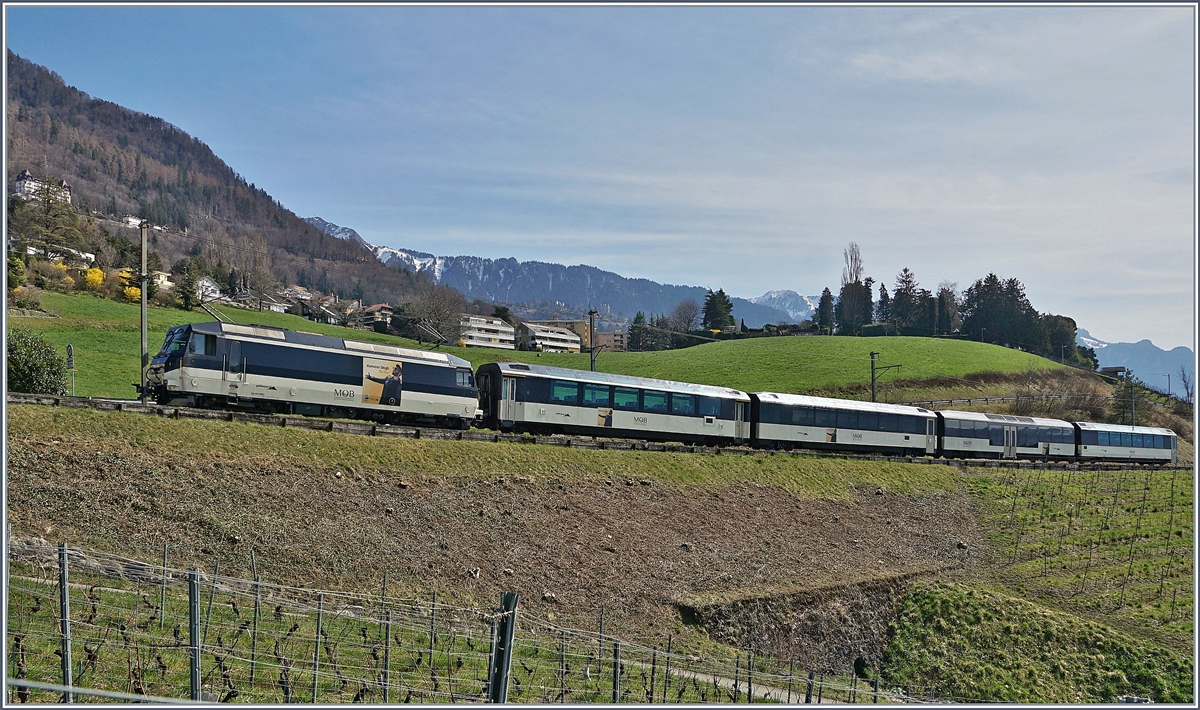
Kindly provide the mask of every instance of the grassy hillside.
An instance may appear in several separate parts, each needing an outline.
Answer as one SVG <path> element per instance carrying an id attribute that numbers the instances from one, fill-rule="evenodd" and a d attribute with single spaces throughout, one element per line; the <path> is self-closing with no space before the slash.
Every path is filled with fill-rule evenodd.
<path id="1" fill-rule="evenodd" d="M 600 353 L 596 368 L 601 371 L 733 387 L 746 391 L 777 391 L 803 393 L 869 385 L 871 350 L 881 351 L 880 364 L 902 364 L 900 371 L 881 377 L 881 391 L 886 394 L 888 382 L 898 379 L 956 378 L 979 373 L 1019 373 L 1059 368 L 1058 364 L 1030 354 L 983 343 L 916 338 L 789 337 L 769 338 L 712 343 L 682 350 L 641 353 Z M 59 318 L 11 318 L 10 327 L 27 327 L 42 332 L 48 341 L 63 351 L 68 343 L 73 344 L 76 360 L 76 393 L 85 396 L 131 396 L 136 381 L 139 343 L 139 315 L 137 305 L 102 300 L 86 295 L 66 295 L 46 292 L 42 307 Z M 238 322 L 257 323 L 367 341 L 421 347 L 415 342 L 367 331 L 318 324 L 291 315 L 226 308 L 222 311 Z M 548 354 L 480 349 L 444 348 L 476 365 L 497 360 L 520 361 L 582 369 L 590 367 L 588 354 Z M 169 326 L 210 319 L 205 313 L 153 308 L 149 310 L 150 350 L 156 352 Z"/>

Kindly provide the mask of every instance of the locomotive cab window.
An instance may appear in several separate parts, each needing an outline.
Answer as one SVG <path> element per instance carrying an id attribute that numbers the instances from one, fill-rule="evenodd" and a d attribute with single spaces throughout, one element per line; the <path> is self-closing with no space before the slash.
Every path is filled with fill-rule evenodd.
<path id="1" fill-rule="evenodd" d="M 456 370 L 456 384 L 460 387 L 474 387 L 475 385 L 474 379 L 472 373 L 468 370 Z"/>

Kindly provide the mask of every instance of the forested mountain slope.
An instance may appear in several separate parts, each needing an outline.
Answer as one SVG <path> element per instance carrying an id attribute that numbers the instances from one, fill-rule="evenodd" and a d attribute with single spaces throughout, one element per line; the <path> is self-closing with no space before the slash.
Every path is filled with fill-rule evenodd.
<path id="1" fill-rule="evenodd" d="M 280 282 L 300 284 L 344 297 L 395 301 L 428 285 L 427 278 L 383 265 L 363 246 L 326 235 L 274 200 L 265 190 L 247 182 L 201 141 L 163 120 L 96 98 L 65 84 L 61 77 L 8 51 L 8 191 L 21 170 L 27 169 L 36 176 L 66 180 L 72 187 L 73 202 L 85 214 L 116 217 L 130 213 L 170 228 L 171 232 L 155 232 L 153 248 L 167 266 L 182 256 L 202 254 L 209 263 L 221 263 L 251 274 L 257 267 Z M 104 232 L 85 229 L 86 251 L 103 254 Z"/>

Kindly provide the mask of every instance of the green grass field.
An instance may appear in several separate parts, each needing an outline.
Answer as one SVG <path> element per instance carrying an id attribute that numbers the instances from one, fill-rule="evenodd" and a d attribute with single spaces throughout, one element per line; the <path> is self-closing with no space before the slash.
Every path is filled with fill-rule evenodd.
<path id="1" fill-rule="evenodd" d="M 870 351 L 878 351 L 880 364 L 901 364 L 901 368 L 881 376 L 881 388 L 896 380 L 951 378 L 983 373 L 1020 373 L 1061 367 L 1057 363 L 1019 351 L 977 342 L 908 337 L 870 338 L 838 337 L 791 337 L 750 339 L 707 344 L 681 350 L 640 353 L 600 353 L 596 359 L 599 371 L 731 387 L 745 391 L 822 392 L 869 385 Z M 85 295 L 48 293 L 43 295 L 43 308 L 59 318 L 11 318 L 8 327 L 25 327 L 42 333 L 63 354 L 68 343 L 73 345 L 76 362 L 76 394 L 86 396 L 132 397 L 137 376 L 139 341 L 139 307 Z M 226 308 L 221 311 L 238 322 L 262 324 L 372 342 L 422 348 L 413 341 L 367 331 L 319 324 L 291 315 Z M 589 354 L 551 354 L 452 347 L 442 349 L 478 365 L 495 361 L 519 361 L 581 369 L 589 368 Z M 184 323 L 210 320 L 206 313 L 151 307 L 148 318 L 150 353 L 157 352 L 168 328 Z"/>

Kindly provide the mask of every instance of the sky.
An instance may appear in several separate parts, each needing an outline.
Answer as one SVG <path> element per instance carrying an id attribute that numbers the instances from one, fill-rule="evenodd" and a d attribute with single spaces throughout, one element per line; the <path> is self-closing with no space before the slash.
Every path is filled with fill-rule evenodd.
<path id="1" fill-rule="evenodd" d="M 317 216 L 354 229 L 372 243 L 435 253 L 591 265 L 627 276 L 720 289 L 743 298 L 785 288 L 809 295 L 838 290 L 848 242 L 859 244 L 866 274 L 890 287 L 905 266 L 931 291 L 946 280 L 963 289 L 989 272 L 1020 279 L 1037 310 L 1071 316 L 1097 339 L 1195 347 L 1196 16 L 1191 6 L 1064 7 L 5 7 L 6 46 L 92 95 L 164 119 L 206 143 L 232 168 L 301 217 Z"/>

